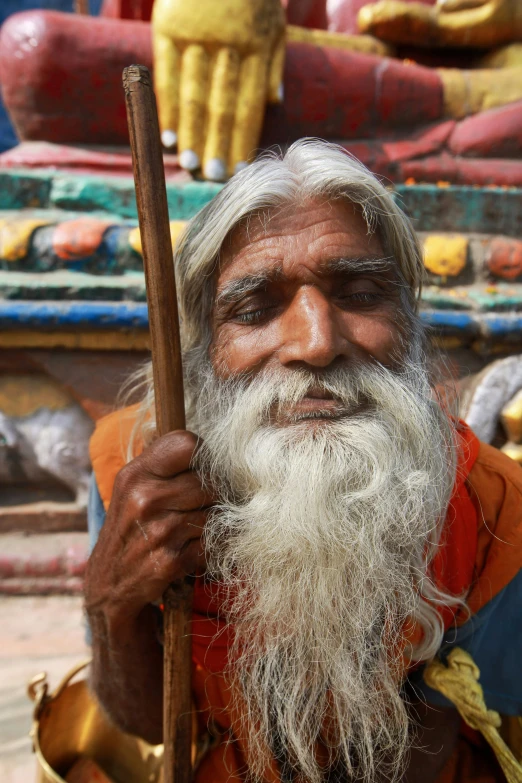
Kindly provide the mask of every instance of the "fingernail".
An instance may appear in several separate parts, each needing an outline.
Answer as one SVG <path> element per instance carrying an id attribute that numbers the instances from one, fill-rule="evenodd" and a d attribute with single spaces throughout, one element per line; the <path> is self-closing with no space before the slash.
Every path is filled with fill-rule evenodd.
<path id="1" fill-rule="evenodd" d="M 236 164 L 234 172 L 236 174 L 245 169 L 248 165 L 249 164 L 245 161 L 241 161 Z"/>
<path id="2" fill-rule="evenodd" d="M 161 133 L 161 139 L 162 143 L 165 148 L 169 149 L 173 147 L 177 144 L 177 135 L 174 131 L 170 130 L 166 130 Z"/>
<path id="3" fill-rule="evenodd" d="M 192 150 L 184 150 L 179 157 L 179 163 L 181 167 L 189 171 L 193 171 L 200 168 L 200 159 L 198 155 Z"/>
<path id="4" fill-rule="evenodd" d="M 284 99 L 284 87 L 283 83 L 280 83 L 278 88 L 277 95 L 279 102 L 283 103 Z"/>
<path id="5" fill-rule="evenodd" d="M 205 163 L 204 174 L 205 178 L 212 181 L 225 181 L 227 173 L 225 163 L 222 159 L 216 158 L 212 158 Z"/>

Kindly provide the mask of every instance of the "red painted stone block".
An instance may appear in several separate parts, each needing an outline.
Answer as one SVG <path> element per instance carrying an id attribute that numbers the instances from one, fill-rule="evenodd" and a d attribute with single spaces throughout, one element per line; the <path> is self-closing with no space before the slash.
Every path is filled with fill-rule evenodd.
<path id="1" fill-rule="evenodd" d="M 121 76 L 123 68 L 136 61 L 151 68 L 152 58 L 150 24 L 136 21 L 122 21 L 48 11 L 30 11 L 11 16 L 0 30 L 0 81 L 2 85 L 3 99 L 20 138 L 76 143 L 128 144 L 127 122 Z"/>
<path id="2" fill-rule="evenodd" d="M 496 237 L 490 242 L 489 253 L 486 264 L 489 271 L 494 276 L 505 280 L 512 281 L 522 277 L 522 241 L 503 237 Z"/>
<path id="3" fill-rule="evenodd" d="M 112 224 L 108 221 L 104 221 L 94 218 L 81 218 L 74 220 L 66 221 L 57 225 L 54 231 L 52 240 L 53 250 L 57 257 L 66 261 L 72 261 L 92 256 L 98 249 L 102 241 L 105 230 Z"/>
<path id="4" fill-rule="evenodd" d="M 100 15 L 107 18 L 120 19 L 129 19 L 141 21 L 150 21 L 152 12 L 153 0 L 103 0 Z"/>
<path id="5" fill-rule="evenodd" d="M 327 29 L 328 25 L 327 16 L 326 0 L 282 0 L 282 3 L 286 10 L 287 22 L 292 25 L 318 29 Z"/>
<path id="6" fill-rule="evenodd" d="M 389 58 L 381 58 L 377 73 L 374 93 L 376 106 L 377 124 L 387 127 L 413 127 L 427 124 L 441 118 L 443 113 L 443 86 L 437 71 L 421 66 L 405 63 Z"/>
<path id="7" fill-rule="evenodd" d="M 479 157 L 520 157 L 522 153 L 522 100 L 514 103 L 467 118 L 457 124 L 448 142 L 449 149 L 456 155 Z"/>
<path id="8" fill-rule="evenodd" d="M 454 128 L 456 124 L 454 120 L 449 120 L 432 126 L 412 134 L 409 138 L 388 142 L 383 142 L 382 146 L 384 154 L 390 162 L 397 162 L 435 153 L 444 145 Z"/>
<path id="9" fill-rule="evenodd" d="M 522 160 L 456 158 L 447 153 L 442 154 L 421 159 L 405 161 L 401 163 L 399 173 L 402 181 L 410 177 L 419 182 L 435 183 L 441 181 L 446 181 L 456 184 L 485 186 L 490 185 L 513 187 L 522 187 Z"/>
<path id="10" fill-rule="evenodd" d="M 281 141 L 281 128 L 285 126 L 287 136 L 292 140 L 307 135 L 320 136 L 326 138 L 362 138 L 373 135 L 375 123 L 375 71 L 381 60 L 377 57 L 302 44 L 290 44 L 287 48 L 287 57 L 285 67 L 285 103 L 281 113 L 284 117 L 283 124 L 277 116 L 270 122 L 271 114 L 267 113 L 267 122 L 270 126 L 272 141 Z"/>

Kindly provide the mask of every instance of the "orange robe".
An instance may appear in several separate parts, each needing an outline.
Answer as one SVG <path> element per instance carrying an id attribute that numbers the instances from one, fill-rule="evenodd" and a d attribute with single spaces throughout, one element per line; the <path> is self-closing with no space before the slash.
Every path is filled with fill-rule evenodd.
<path id="1" fill-rule="evenodd" d="M 434 578 L 455 596 L 467 592 L 467 605 L 473 616 L 496 598 L 519 574 L 522 564 L 522 471 L 519 466 L 496 449 L 479 442 L 466 425 L 459 423 L 460 459 L 456 482 L 449 508 L 440 547 L 433 564 Z M 244 750 L 240 741 L 228 742 L 234 735 L 235 718 L 230 707 L 228 690 L 222 673 L 226 662 L 229 641 L 226 630 L 218 619 L 218 599 L 205 588 L 202 579 L 197 578 L 193 614 L 193 695 L 201 731 L 213 724 L 221 738 L 217 744 L 203 759 L 196 774 L 195 783 L 242 783 L 246 767 Z M 125 454 L 135 416 L 135 407 L 113 413 L 99 421 L 91 442 L 91 457 L 97 485 L 105 510 L 109 504 L 116 475 L 126 462 Z M 496 783 L 505 779 L 492 753 L 480 736 L 463 725 L 456 749 L 437 783 Z M 470 621 L 464 613 L 455 618 L 450 610 L 443 611 L 442 616 L 447 630 Z M 266 783 L 280 783 L 275 764 L 273 771 L 266 776 Z"/>

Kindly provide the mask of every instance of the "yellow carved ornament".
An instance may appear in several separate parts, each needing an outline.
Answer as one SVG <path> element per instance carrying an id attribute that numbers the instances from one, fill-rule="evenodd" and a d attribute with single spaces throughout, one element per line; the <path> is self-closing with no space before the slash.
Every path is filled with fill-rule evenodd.
<path id="1" fill-rule="evenodd" d="M 14 262 L 23 258 L 27 255 L 30 240 L 35 230 L 41 226 L 50 225 L 51 221 L 45 219 L 29 218 L 5 220 L 0 221 L 0 258 L 10 262 Z"/>
<path id="2" fill-rule="evenodd" d="M 441 234 L 441 235 L 434 234 L 429 236 L 425 239 L 424 246 L 424 263 L 427 270 L 433 274 L 444 277 L 454 277 L 460 274 L 465 267 L 467 261 L 468 245 L 468 241 L 466 237 L 462 235 L 453 236 Z"/>
<path id="3" fill-rule="evenodd" d="M 135 227 L 129 234 L 128 241 L 133 250 L 141 255 L 142 255 L 142 248 L 141 237 L 139 227 Z M 186 225 L 186 221 L 177 220 L 175 221 L 170 221 L 170 230 L 172 245 L 175 246 L 178 238 Z"/>

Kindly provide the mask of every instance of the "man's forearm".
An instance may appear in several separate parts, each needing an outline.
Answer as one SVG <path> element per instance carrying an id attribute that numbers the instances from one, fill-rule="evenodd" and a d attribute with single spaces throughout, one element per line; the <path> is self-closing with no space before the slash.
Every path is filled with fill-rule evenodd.
<path id="1" fill-rule="evenodd" d="M 102 613 L 88 612 L 92 633 L 93 657 L 90 684 L 97 698 L 114 723 L 124 731 L 140 736 L 152 744 L 162 743 L 163 656 L 163 649 L 157 637 L 156 609 L 152 606 L 146 606 L 135 620 L 123 622 L 111 621 Z"/>

